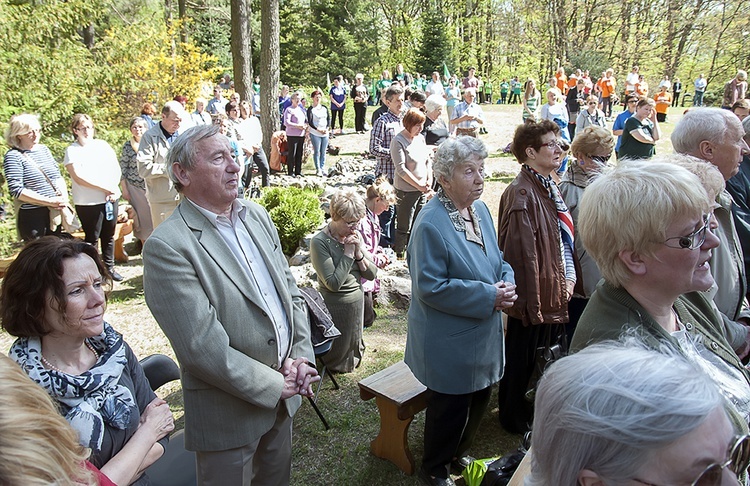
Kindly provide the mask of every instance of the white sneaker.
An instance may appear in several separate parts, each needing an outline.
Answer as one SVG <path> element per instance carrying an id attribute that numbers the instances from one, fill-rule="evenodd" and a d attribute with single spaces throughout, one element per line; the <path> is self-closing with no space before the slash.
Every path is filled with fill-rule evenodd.
<path id="1" fill-rule="evenodd" d="M 319 169 L 317 170 L 316 171 L 316 175 L 317 177 L 321 177 L 323 175 L 321 170 Z"/>

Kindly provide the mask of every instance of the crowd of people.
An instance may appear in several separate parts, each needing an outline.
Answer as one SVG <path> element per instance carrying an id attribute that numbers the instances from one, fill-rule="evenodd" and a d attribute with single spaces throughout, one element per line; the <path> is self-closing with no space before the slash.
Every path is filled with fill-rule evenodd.
<path id="1" fill-rule="evenodd" d="M 498 385 L 499 421 L 509 433 L 533 432 L 529 484 L 609 484 L 629 480 L 644 484 L 737 484 L 749 466 L 750 380 L 750 312 L 746 277 L 750 262 L 750 118 L 743 70 L 725 86 L 725 108 L 692 107 L 675 125 L 670 138 L 675 153 L 653 154 L 661 135 L 660 104 L 673 103 L 683 90 L 665 80 L 652 98 L 636 66 L 628 76 L 623 101 L 626 108 L 608 129 L 617 90 L 612 72 L 604 72 L 598 91 L 578 72 L 569 79 L 558 69 L 543 96 L 532 79 L 521 89 L 524 117 L 509 147 L 521 170 L 500 197 L 496 226 L 484 201 L 486 147 L 479 137 L 486 125 L 481 105 L 493 98 L 471 68 L 464 79 L 443 83 L 437 72 L 423 88 L 410 91 L 411 77 L 400 66 L 393 79 L 384 72 L 381 115 L 373 121 L 368 151 L 375 157 L 374 179 L 364 192 L 339 188 L 330 199 L 328 223 L 310 240 L 310 254 L 321 295 L 340 334 L 324 359 L 329 372 L 350 373 L 362 363 L 366 347 L 363 330 L 374 322 L 380 270 L 397 259 L 406 259 L 412 286 L 404 360 L 416 378 L 429 389 L 420 480 L 427 485 L 453 486 L 450 472 L 460 472 L 472 462 L 471 449 L 489 405 L 492 387 Z M 136 236 L 143 246 L 145 300 L 179 360 L 185 408 L 185 447 L 196 452 L 198 484 L 289 484 L 291 467 L 293 416 L 320 377 L 311 341 L 307 306 L 290 270 L 274 224 L 266 210 L 243 195 L 256 165 L 266 186 L 271 166 L 262 148 L 253 99 L 243 100 L 236 92 L 224 101 L 225 78 L 210 100 L 199 99 L 189 114 L 184 96 L 165 103 L 158 122 L 153 105 L 134 118 L 120 156 L 95 134 L 92 117 L 77 113 L 70 124 L 75 140 L 66 151 L 63 164 L 71 177 L 73 206 L 57 162 L 40 140 L 40 120 L 26 113 L 12 117 L 6 135 L 5 175 L 11 195 L 18 201 L 17 229 L 27 244 L 7 270 L 0 292 L 0 325 L 17 339 L 9 354 L 21 367 L 0 359 L 0 389 L 6 379 L 18 382 L 19 397 L 38 402 L 33 412 L 58 433 L 55 473 L 30 468 L 26 474 L 62 484 L 148 484 L 148 467 L 162 456 L 175 423 L 168 405 L 154 395 L 132 350 L 104 316 L 108 289 L 122 276 L 114 269 L 113 238 L 121 195 L 137 215 Z M 308 107 L 301 91 L 282 90 L 278 115 L 284 126 L 288 176 L 300 176 L 307 135 L 312 143 L 316 173 L 324 173 L 327 140 L 343 130 L 342 114 L 348 100 L 355 105 L 357 133 L 366 131 L 364 116 L 369 95 L 358 74 L 353 91 L 337 76 L 327 94 L 315 89 Z M 76 212 L 85 235 L 83 241 L 65 238 L 63 225 L 54 222 L 66 212 Z M 500 102 L 513 103 L 515 86 L 500 84 Z M 0 428 L 14 402 L 0 401 Z M 545 372 L 539 360 L 555 361 Z"/>

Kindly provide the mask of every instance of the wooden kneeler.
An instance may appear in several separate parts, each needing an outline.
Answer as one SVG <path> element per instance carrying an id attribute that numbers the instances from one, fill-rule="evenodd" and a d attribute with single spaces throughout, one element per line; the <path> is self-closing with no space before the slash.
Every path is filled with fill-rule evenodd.
<path id="1" fill-rule="evenodd" d="M 406 364 L 401 361 L 362 380 L 358 384 L 360 391 L 360 397 L 364 400 L 375 398 L 380 417 L 380 430 L 378 435 L 371 443 L 370 450 L 373 455 L 390 461 L 407 474 L 412 475 L 415 471 L 415 462 L 408 445 L 408 429 L 415 415 L 426 408 L 429 392 L 425 386 L 416 379 Z"/>

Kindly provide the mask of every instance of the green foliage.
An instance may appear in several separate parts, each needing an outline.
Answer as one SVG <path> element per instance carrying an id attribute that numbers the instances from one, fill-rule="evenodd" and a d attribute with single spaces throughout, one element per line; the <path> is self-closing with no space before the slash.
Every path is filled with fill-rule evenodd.
<path id="1" fill-rule="evenodd" d="M 57 158 L 61 158 L 65 147 L 72 141 L 67 127 L 74 113 L 88 113 L 94 118 L 98 134 L 116 147 L 127 137 L 125 128 L 130 117 L 138 114 L 142 103 L 147 100 L 160 104 L 181 93 L 192 99 L 201 94 L 204 85 L 210 84 L 220 71 L 215 58 L 200 51 L 195 45 L 175 43 L 179 24 L 176 20 L 168 30 L 163 18 L 163 3 L 156 11 L 146 3 L 137 9 L 98 0 L 57 0 L 14 4 L 0 0 L 0 24 L 4 26 L 0 38 L 0 60 L 4 67 L 0 72 L 0 122 L 5 123 L 14 114 L 27 112 L 39 114 L 45 136 L 43 143 L 47 144 Z M 83 43 L 79 31 L 89 25 L 97 26 L 94 48 L 88 49 Z M 127 22 L 121 16 L 121 9 L 130 15 Z"/>
<path id="2" fill-rule="evenodd" d="M 416 59 L 416 68 L 418 73 L 429 74 L 435 71 L 439 72 L 442 77 L 444 63 L 446 63 L 451 73 L 454 71 L 453 64 L 453 56 L 451 44 L 447 29 L 445 27 L 446 19 L 438 9 L 429 10 L 423 18 L 421 41 L 417 50 Z"/>
<path id="3" fill-rule="evenodd" d="M 283 252 L 289 256 L 293 255 L 299 245 L 299 240 L 323 223 L 323 212 L 321 211 L 317 193 L 311 191 L 293 187 L 288 188 L 273 188 L 265 192 L 259 203 L 266 208 L 277 229 L 281 243 Z"/>
<path id="4" fill-rule="evenodd" d="M 288 0 L 282 4 L 280 12 L 281 36 L 281 65 L 282 81 L 286 84 L 301 84 L 324 85 L 328 73 L 332 77 L 340 74 L 350 80 L 358 72 L 371 74 L 376 56 L 376 44 L 372 41 L 378 38 L 377 25 L 364 11 L 364 0 L 352 0 L 346 3 L 334 0 L 310 0 L 308 6 L 301 0 Z M 299 15 L 302 11 L 308 12 L 304 19 Z"/>

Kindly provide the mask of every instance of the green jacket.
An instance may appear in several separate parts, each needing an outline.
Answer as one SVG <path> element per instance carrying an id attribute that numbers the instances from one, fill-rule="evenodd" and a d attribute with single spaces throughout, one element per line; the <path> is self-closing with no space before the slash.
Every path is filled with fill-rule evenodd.
<path id="1" fill-rule="evenodd" d="M 663 344 L 670 344 L 675 350 L 680 350 L 677 340 L 654 320 L 647 312 L 625 289 L 617 287 L 603 280 L 598 284 L 577 325 L 571 344 L 571 352 L 576 352 L 591 344 L 605 340 L 617 340 L 626 329 L 636 329 L 639 335 L 648 345 L 656 347 Z M 722 321 L 714 307 L 704 294 L 699 292 L 692 292 L 681 296 L 673 303 L 676 313 L 690 335 L 702 337 L 706 347 L 731 366 L 741 371 L 750 386 L 750 374 L 726 340 Z M 747 434 L 748 426 L 735 410 L 731 415 L 732 420 Z"/>

